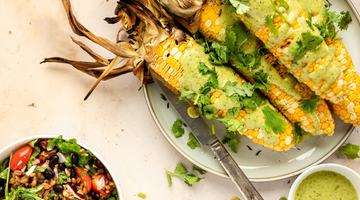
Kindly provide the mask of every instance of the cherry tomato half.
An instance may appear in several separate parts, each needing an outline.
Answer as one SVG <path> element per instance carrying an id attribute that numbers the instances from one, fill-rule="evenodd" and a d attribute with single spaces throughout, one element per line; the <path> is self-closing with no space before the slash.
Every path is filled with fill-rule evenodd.
<path id="1" fill-rule="evenodd" d="M 87 189 L 87 193 L 89 193 L 91 189 L 92 185 L 90 176 L 86 173 L 84 173 L 82 172 L 86 170 L 83 169 L 81 168 L 76 168 L 77 175 L 79 176 L 84 184 L 84 187 L 85 185 Z"/>
<path id="2" fill-rule="evenodd" d="M 99 174 L 101 175 L 98 175 L 94 177 L 93 176 L 92 183 L 92 190 L 97 193 L 104 197 L 108 197 L 112 194 L 108 193 L 106 193 L 105 190 L 106 183 L 107 177 L 103 174 Z"/>
<path id="3" fill-rule="evenodd" d="M 10 167 L 12 171 L 21 170 L 25 167 L 32 153 L 33 149 L 31 146 L 27 145 L 16 151 L 13 155 L 10 162 Z"/>

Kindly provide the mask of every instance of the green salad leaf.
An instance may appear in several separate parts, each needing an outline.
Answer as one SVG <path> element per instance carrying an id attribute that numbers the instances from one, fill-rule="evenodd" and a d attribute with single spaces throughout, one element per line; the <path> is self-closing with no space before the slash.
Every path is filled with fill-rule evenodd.
<path id="1" fill-rule="evenodd" d="M 73 153 L 73 154 L 77 155 L 79 161 L 78 164 L 80 167 L 84 167 L 84 165 L 90 161 L 94 156 L 91 151 L 87 150 L 81 154 L 80 151 L 82 148 L 81 146 L 77 144 L 77 140 L 75 139 L 71 139 L 67 141 L 63 140 L 56 143 L 56 147 L 58 148 L 60 152 L 65 154 L 69 156 L 68 157 Z"/>
<path id="2" fill-rule="evenodd" d="M 38 192 L 43 189 L 44 185 L 39 185 L 39 186 L 32 188 L 25 188 L 21 186 L 19 186 L 16 188 L 10 193 L 8 198 L 5 199 L 8 200 L 25 199 L 43 200 L 41 199 L 37 193 Z"/>

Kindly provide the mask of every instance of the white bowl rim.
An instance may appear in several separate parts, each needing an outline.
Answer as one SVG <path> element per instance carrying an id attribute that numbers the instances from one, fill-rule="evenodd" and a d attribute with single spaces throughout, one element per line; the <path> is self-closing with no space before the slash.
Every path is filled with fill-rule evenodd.
<path id="1" fill-rule="evenodd" d="M 86 149 L 91 151 L 101 162 L 106 168 L 109 173 L 110 173 L 112 178 L 115 183 L 119 200 L 123 200 L 122 194 L 120 189 L 120 185 L 115 175 L 108 165 L 101 156 L 94 151 L 86 145 L 85 145 L 77 140 L 77 144 L 78 144 Z M 38 138 L 46 139 L 47 138 L 56 138 L 61 135 L 35 135 L 33 136 L 25 137 L 10 144 L 0 150 L 0 155 L 1 155 L 6 151 L 12 148 L 17 145 L 24 143 L 28 143 L 28 142 Z M 74 139 L 65 136 L 63 136 L 63 139 L 65 140 Z M 17 150 L 18 149 L 13 149 L 13 151 Z M 73 138 L 76 139 L 78 138 Z"/>
<path id="2" fill-rule="evenodd" d="M 301 181 L 305 179 L 306 177 L 315 172 L 322 171 L 331 171 L 336 172 L 344 176 L 350 180 L 355 188 L 359 197 L 360 193 L 360 186 L 355 185 L 352 181 L 356 179 L 360 181 L 360 176 L 357 172 L 350 168 L 346 166 L 338 164 L 332 163 L 326 163 L 315 166 L 314 166 L 306 170 L 296 178 L 296 179 L 293 183 L 290 189 L 288 197 L 288 200 L 294 200 L 294 196 L 297 188 Z M 345 173 L 347 174 L 351 174 L 351 176 L 345 175 Z"/>

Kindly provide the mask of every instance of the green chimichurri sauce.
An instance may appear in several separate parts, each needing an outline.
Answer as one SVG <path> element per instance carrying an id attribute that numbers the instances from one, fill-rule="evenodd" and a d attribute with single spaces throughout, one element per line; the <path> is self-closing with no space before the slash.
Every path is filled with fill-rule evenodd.
<path id="1" fill-rule="evenodd" d="M 358 196 L 356 191 L 352 183 L 344 176 L 338 173 L 331 171 L 319 171 L 309 175 L 299 185 L 296 191 L 295 195 L 294 200 L 358 200 Z"/>

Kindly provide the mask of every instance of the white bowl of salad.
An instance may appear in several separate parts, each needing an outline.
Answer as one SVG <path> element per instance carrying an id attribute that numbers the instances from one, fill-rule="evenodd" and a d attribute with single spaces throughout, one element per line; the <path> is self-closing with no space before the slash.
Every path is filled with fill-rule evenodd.
<path id="1" fill-rule="evenodd" d="M 113 173 L 101 157 L 89 148 L 73 139 L 68 139 L 61 136 L 45 135 L 39 135 L 22 139 L 11 144 L 4 148 L 0 152 L 0 199 L 11 200 L 19 199 L 54 200 L 64 199 L 85 200 L 89 199 L 98 200 L 123 200 L 122 195 L 117 181 Z"/>

